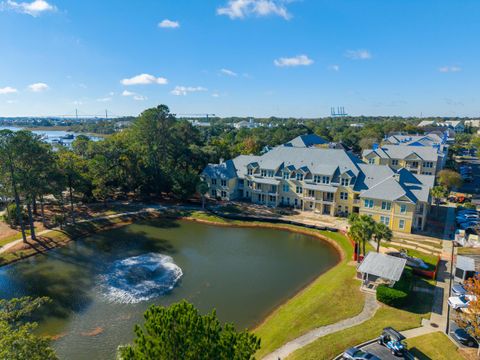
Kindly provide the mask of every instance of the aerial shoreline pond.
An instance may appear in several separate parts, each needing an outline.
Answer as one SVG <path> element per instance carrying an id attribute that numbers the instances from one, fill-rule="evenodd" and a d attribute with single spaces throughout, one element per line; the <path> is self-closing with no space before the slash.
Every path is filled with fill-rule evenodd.
<path id="1" fill-rule="evenodd" d="M 40 317 L 40 332 L 56 336 L 55 347 L 61 359 L 83 359 L 88 348 L 89 359 L 113 358 L 116 347 L 132 340 L 134 324 L 142 321 L 142 312 L 151 304 L 167 305 L 185 299 L 193 303 L 204 313 L 216 308 L 219 319 L 233 323 L 239 328 L 251 328 L 260 322 L 271 312 L 323 273 L 337 264 L 341 257 L 337 249 L 329 243 L 308 235 L 274 229 L 234 227 L 228 229 L 217 226 L 179 220 L 156 219 L 137 223 L 101 233 L 70 243 L 65 247 L 0 268 L 0 290 L 8 297 L 27 295 L 51 295 L 54 304 Z"/>

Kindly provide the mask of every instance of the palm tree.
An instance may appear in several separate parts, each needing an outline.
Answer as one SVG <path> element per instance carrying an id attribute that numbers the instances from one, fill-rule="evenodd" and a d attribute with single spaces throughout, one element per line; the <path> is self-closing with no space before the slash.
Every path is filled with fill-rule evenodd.
<path id="1" fill-rule="evenodd" d="M 358 244 L 362 244 L 362 252 L 365 257 L 366 254 L 366 243 L 371 239 L 374 232 L 375 223 L 373 219 L 368 215 L 364 215 L 352 214 L 348 219 L 350 226 L 348 233 L 351 238 Z M 360 250 L 358 245 L 357 259 L 359 262 L 359 250 Z"/>
<path id="2" fill-rule="evenodd" d="M 393 234 L 390 228 L 386 225 L 382 223 L 375 223 L 373 235 L 374 235 L 375 242 L 377 243 L 377 252 L 378 254 L 380 248 L 380 244 L 382 240 L 389 241 L 391 241 Z"/>

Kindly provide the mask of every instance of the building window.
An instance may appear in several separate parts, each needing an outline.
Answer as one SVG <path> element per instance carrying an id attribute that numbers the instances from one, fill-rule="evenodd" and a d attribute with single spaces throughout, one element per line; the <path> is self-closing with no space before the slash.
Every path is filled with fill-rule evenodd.
<path id="1" fill-rule="evenodd" d="M 212 189 L 211 192 L 212 197 L 217 197 L 217 190 L 216 189 Z"/>
<path id="2" fill-rule="evenodd" d="M 261 175 L 262 177 L 266 177 L 267 175 L 267 171 L 263 169 L 261 171 Z"/>
<path id="3" fill-rule="evenodd" d="M 283 173 L 283 179 L 289 179 L 289 173 L 285 171 Z"/>
<path id="4" fill-rule="evenodd" d="M 347 178 L 341 178 L 341 186 L 349 186 L 349 179 Z"/>
<path id="5" fill-rule="evenodd" d="M 308 190 L 308 196 L 311 197 L 315 197 L 315 191 L 313 190 Z"/>
<path id="6" fill-rule="evenodd" d="M 343 200 L 347 200 L 348 198 L 348 193 L 346 192 L 340 192 L 340 199 Z"/>
<path id="7" fill-rule="evenodd" d="M 364 207 L 367 208 L 373 208 L 374 204 L 374 201 L 370 199 L 365 199 L 364 202 Z"/>
<path id="8" fill-rule="evenodd" d="M 297 206 L 298 204 L 298 200 L 296 197 L 294 200 L 294 205 Z"/>
<path id="9" fill-rule="evenodd" d="M 277 192 L 277 186 L 275 185 L 271 185 L 270 190 L 270 192 L 275 193 Z"/>
<path id="10" fill-rule="evenodd" d="M 296 193 L 301 194 L 303 193 L 303 188 L 300 186 L 296 186 Z"/>
<path id="11" fill-rule="evenodd" d="M 426 168 L 433 168 L 433 162 L 424 162 L 424 165 L 422 165 Z"/>
<path id="12" fill-rule="evenodd" d="M 400 207 L 400 213 L 405 214 L 407 209 L 407 208 L 406 204 L 401 204 Z"/>
<path id="13" fill-rule="evenodd" d="M 276 197 L 271 195 L 269 197 L 269 201 L 272 202 L 276 202 Z"/>
<path id="14" fill-rule="evenodd" d="M 300 173 L 297 173 L 296 176 L 296 180 L 302 181 L 304 177 L 304 175 Z"/>
<path id="15" fill-rule="evenodd" d="M 380 222 L 388 226 L 390 222 L 390 217 L 386 216 L 381 216 L 380 218 Z"/>
<path id="16" fill-rule="evenodd" d="M 314 182 L 316 183 L 320 183 L 321 181 L 321 176 L 317 175 L 314 175 Z"/>
<path id="17" fill-rule="evenodd" d="M 401 219 L 399 221 L 399 227 L 400 229 L 404 229 L 405 227 L 405 220 Z"/>
<path id="18" fill-rule="evenodd" d="M 221 191 L 221 196 L 222 198 L 226 198 L 227 196 L 227 195 L 226 191 Z"/>
<path id="19" fill-rule="evenodd" d="M 225 180 L 221 180 L 221 186 L 223 186 L 223 187 L 227 186 L 227 181 Z"/>
<path id="20" fill-rule="evenodd" d="M 284 184 L 283 187 L 283 192 L 289 192 L 289 185 L 288 184 Z"/>
<path id="21" fill-rule="evenodd" d="M 217 179 L 211 179 L 211 183 L 212 185 L 216 185 L 217 183 Z"/>
<path id="22" fill-rule="evenodd" d="M 370 158 L 369 160 L 369 164 L 375 164 L 375 158 Z"/>
<path id="23" fill-rule="evenodd" d="M 322 183 L 327 184 L 331 183 L 330 182 L 330 178 L 327 176 L 323 176 L 322 179 Z"/>
<path id="24" fill-rule="evenodd" d="M 252 168 L 248 168 L 247 173 L 248 171 L 248 175 L 253 175 L 253 169 Z"/>
<path id="25" fill-rule="evenodd" d="M 253 182 L 251 181 L 247 181 L 247 184 L 249 188 L 252 188 Z"/>
<path id="26" fill-rule="evenodd" d="M 392 163 L 391 161 L 392 166 L 397 166 L 398 164 L 398 159 L 392 159 Z"/>
<path id="27" fill-rule="evenodd" d="M 387 211 L 391 210 L 391 202 L 382 201 L 382 210 L 387 210 Z"/>

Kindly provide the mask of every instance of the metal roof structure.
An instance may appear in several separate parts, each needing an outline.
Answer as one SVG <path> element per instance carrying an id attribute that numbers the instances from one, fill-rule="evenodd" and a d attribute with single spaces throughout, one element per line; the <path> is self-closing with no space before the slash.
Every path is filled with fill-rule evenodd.
<path id="1" fill-rule="evenodd" d="M 373 252 L 369 252 L 362 262 L 358 268 L 359 272 L 368 274 L 383 278 L 389 280 L 393 281 L 397 281 L 400 279 L 406 264 L 406 259 L 394 257 L 389 255 Z"/>

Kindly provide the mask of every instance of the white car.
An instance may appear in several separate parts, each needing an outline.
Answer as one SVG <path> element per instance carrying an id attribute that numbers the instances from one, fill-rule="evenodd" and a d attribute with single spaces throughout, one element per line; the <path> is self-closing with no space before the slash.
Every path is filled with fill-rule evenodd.
<path id="1" fill-rule="evenodd" d="M 448 299 L 448 303 L 451 308 L 457 310 L 468 307 L 468 303 L 473 300 L 476 300 L 476 296 L 472 295 L 463 295 L 459 296 L 451 297 Z"/>

